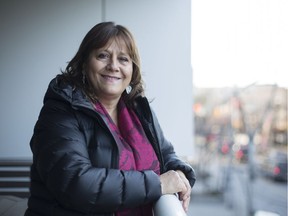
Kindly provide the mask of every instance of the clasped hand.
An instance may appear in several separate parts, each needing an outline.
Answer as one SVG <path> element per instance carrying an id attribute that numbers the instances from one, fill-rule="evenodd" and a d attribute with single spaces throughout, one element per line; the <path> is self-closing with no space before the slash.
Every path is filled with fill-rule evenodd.
<path id="1" fill-rule="evenodd" d="M 187 179 L 183 172 L 179 170 L 175 171 L 171 170 L 167 172 L 160 175 L 160 179 L 162 190 L 162 194 L 171 194 L 178 193 L 179 197 L 179 198 L 182 202 L 183 209 L 187 212 L 189 207 L 191 191 L 191 187 L 188 180 Z"/>

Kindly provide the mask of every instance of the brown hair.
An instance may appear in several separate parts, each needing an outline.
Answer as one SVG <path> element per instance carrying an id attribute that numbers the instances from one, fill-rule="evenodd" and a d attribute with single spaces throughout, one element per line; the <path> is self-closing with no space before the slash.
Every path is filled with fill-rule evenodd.
<path id="1" fill-rule="evenodd" d="M 96 25 L 87 33 L 82 42 L 76 54 L 68 64 L 65 70 L 66 71 L 62 71 L 62 77 L 74 86 L 83 90 L 88 97 L 93 101 L 97 100 L 92 87 L 90 87 L 87 81 L 84 85 L 82 81 L 83 76 L 82 72 L 85 65 L 89 59 L 90 54 L 93 50 L 102 48 L 113 39 L 119 40 L 123 40 L 127 48 L 129 56 L 132 60 L 133 64 L 133 72 L 131 82 L 132 91 L 127 95 L 125 90 L 122 96 L 128 104 L 132 104 L 137 96 L 144 94 L 143 82 L 140 69 L 140 58 L 136 44 L 132 34 L 128 29 L 120 25 L 116 25 L 112 22 L 103 22 Z"/>

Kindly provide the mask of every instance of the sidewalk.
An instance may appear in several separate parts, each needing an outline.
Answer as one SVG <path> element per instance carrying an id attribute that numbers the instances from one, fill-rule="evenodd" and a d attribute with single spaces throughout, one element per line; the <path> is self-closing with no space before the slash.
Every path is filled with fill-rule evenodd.
<path id="1" fill-rule="evenodd" d="M 188 216 L 233 216 L 234 214 L 233 209 L 231 209 L 225 204 L 223 195 L 222 193 L 210 191 L 206 186 L 201 179 L 199 179 L 192 190 L 191 200 L 188 213 Z"/>

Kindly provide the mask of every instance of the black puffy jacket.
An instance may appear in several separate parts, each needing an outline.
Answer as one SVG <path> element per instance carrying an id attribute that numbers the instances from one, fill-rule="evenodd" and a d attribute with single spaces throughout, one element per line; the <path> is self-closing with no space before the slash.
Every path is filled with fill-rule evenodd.
<path id="1" fill-rule="evenodd" d="M 68 216 L 93 215 L 97 216 L 112 215 L 118 209 L 134 207 L 147 203 L 156 201 L 161 195 L 161 188 L 159 178 L 153 171 L 122 171 L 118 169 L 118 157 L 117 138 L 113 137 L 107 125 L 93 107 L 91 103 L 80 90 L 75 89 L 71 86 L 55 78 L 51 82 L 44 98 L 44 104 L 34 129 L 34 133 L 30 143 L 33 154 L 33 164 L 31 168 L 31 195 L 28 202 L 28 207 L 25 216 L 41 215 L 46 216 Z M 154 114 L 151 110 L 146 97 L 139 97 L 135 104 L 135 110 L 151 143 L 160 161 L 162 173 L 168 170 L 182 170 L 193 187 L 195 180 L 194 171 L 190 166 L 178 159 L 174 152 L 172 145 L 164 138 L 162 131 Z"/>

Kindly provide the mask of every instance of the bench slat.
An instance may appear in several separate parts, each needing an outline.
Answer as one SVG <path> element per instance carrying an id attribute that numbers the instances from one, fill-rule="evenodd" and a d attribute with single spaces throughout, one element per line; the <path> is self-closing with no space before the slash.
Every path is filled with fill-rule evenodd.
<path id="1" fill-rule="evenodd" d="M 30 175 L 30 171 L 22 171 L 18 170 L 20 171 L 8 170 L 3 170 L 3 172 L 0 168 L 0 178 L 3 177 L 29 177 Z"/>
<path id="2" fill-rule="evenodd" d="M 0 159 L 0 195 L 6 195 L 15 196 L 23 198 L 27 198 L 30 194 L 29 190 L 30 182 L 30 167 L 32 163 L 32 161 L 27 159 Z"/>

